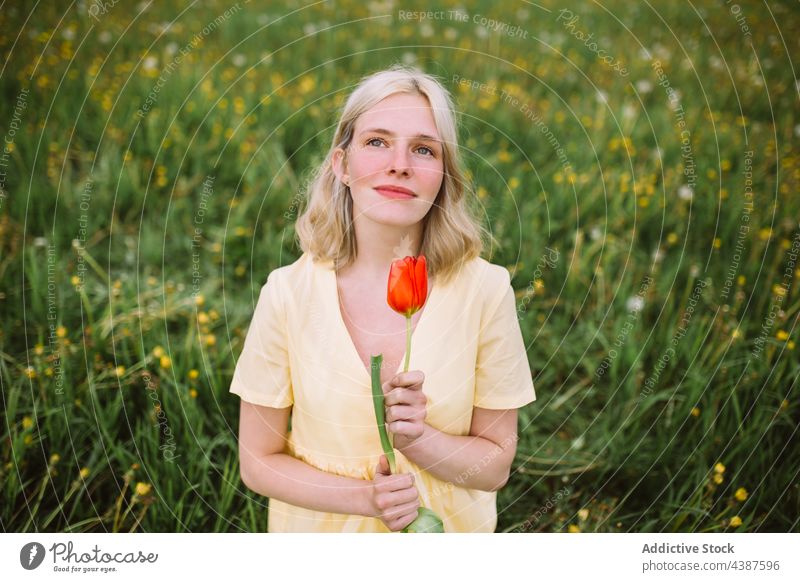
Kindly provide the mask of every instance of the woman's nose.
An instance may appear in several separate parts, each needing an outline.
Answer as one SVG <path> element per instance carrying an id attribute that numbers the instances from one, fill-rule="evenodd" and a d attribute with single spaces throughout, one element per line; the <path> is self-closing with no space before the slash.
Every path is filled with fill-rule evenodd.
<path id="1" fill-rule="evenodd" d="M 409 155 L 407 149 L 403 146 L 401 147 L 396 147 L 391 159 L 390 166 L 390 170 L 408 174 L 411 169 Z"/>

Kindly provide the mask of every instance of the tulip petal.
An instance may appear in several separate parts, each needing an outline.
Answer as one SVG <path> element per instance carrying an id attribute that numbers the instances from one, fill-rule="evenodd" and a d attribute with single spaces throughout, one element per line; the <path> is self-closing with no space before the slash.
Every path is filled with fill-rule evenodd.
<path id="1" fill-rule="evenodd" d="M 427 267 L 425 257 L 421 254 L 418 258 L 409 256 L 402 259 L 398 259 L 392 262 L 390 269 L 387 291 L 387 301 L 391 308 L 404 316 L 409 317 L 421 309 L 427 298 Z"/>

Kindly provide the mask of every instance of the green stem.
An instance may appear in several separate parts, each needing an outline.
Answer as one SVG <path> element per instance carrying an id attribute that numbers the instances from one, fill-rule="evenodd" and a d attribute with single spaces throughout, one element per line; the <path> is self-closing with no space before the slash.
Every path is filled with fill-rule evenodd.
<path id="1" fill-rule="evenodd" d="M 411 317 L 407 315 L 407 332 L 406 351 L 404 367 L 404 372 L 407 372 L 409 367 L 410 354 L 411 342 Z"/>
<path id="2" fill-rule="evenodd" d="M 396 475 L 396 465 L 393 445 L 389 438 L 385 424 L 385 412 L 384 397 L 381 382 L 380 374 L 382 359 L 382 354 L 375 356 L 371 356 L 371 373 L 373 401 L 377 424 L 382 448 L 389 464 L 391 473 Z"/>

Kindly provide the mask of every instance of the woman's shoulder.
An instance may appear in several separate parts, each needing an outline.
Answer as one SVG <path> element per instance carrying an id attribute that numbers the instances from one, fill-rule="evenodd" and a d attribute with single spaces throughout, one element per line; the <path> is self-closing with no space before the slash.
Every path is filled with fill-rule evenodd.
<path id="1" fill-rule="evenodd" d="M 293 262 L 276 268 L 269 272 L 266 281 L 263 286 L 275 286 L 282 293 L 284 298 L 296 297 L 303 294 L 304 290 L 310 290 L 313 284 L 314 270 L 321 266 L 313 262 L 307 253 L 304 253 Z"/>
<path id="2" fill-rule="evenodd" d="M 505 287 L 510 284 L 510 273 L 506 267 L 492 263 L 482 257 L 479 256 L 472 259 L 465 264 L 464 271 L 464 277 L 472 284 L 479 285 L 491 292 L 497 292 L 501 289 L 505 291 Z"/>
<path id="3" fill-rule="evenodd" d="M 477 295 L 485 307 L 490 308 L 501 300 L 510 286 L 510 273 L 506 267 L 492 263 L 482 257 L 478 256 L 465 263 L 461 277 L 463 282 L 462 289 L 477 291 Z"/>

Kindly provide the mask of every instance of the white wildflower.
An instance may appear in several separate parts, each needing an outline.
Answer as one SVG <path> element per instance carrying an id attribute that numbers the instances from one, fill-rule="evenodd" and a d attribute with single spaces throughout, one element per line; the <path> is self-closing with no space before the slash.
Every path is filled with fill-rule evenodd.
<path id="1" fill-rule="evenodd" d="M 636 313 L 642 309 L 644 305 L 644 299 L 640 296 L 636 295 L 636 296 L 631 297 L 627 300 L 626 305 L 628 311 Z"/>

